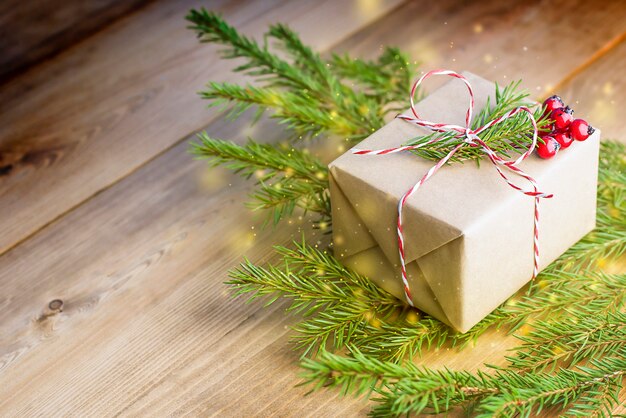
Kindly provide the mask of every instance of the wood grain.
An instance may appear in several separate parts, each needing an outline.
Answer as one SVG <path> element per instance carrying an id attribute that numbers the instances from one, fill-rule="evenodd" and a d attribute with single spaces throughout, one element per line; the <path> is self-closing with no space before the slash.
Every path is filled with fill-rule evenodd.
<path id="1" fill-rule="evenodd" d="M 626 68 L 626 36 L 621 42 L 583 71 L 559 87 L 558 91 L 564 99 L 570 102 L 575 110 L 575 116 L 584 118 L 602 130 L 602 137 L 616 139 L 626 143 L 626 127 L 623 120 L 626 115 L 626 80 L 624 76 L 624 68 Z"/>
<path id="2" fill-rule="evenodd" d="M 153 411 L 159 415 L 187 409 L 218 407 L 228 409 L 228 391 L 241 392 L 241 386 L 225 385 L 235 366 L 247 369 L 248 376 L 242 382 L 260 385 L 265 390 L 273 386 L 254 379 L 266 378 L 271 364 L 284 364 L 283 379 L 292 378 L 297 355 L 284 346 L 279 357 L 274 357 L 274 347 L 284 344 L 285 322 L 280 312 L 261 310 L 258 304 L 244 305 L 230 297 L 223 283 L 225 270 L 237 263 L 244 251 L 257 260 L 268 256 L 267 245 L 253 245 L 258 241 L 284 243 L 299 236 L 298 227 L 262 231 L 254 240 L 255 227 L 241 203 L 248 186 L 224 173 L 219 190 L 214 188 L 216 172 L 207 173 L 204 162 L 190 162 L 186 144 L 181 144 L 157 160 L 85 204 L 0 258 L 0 294 L 8 296 L 0 313 L 2 357 L 0 375 L 0 415 L 62 415 L 86 411 L 96 415 Z M 215 135 L 245 137 L 233 133 L 233 125 L 223 124 L 211 127 Z M 55 298 L 64 300 L 64 311 L 48 316 L 48 303 Z M 256 395 L 239 401 L 254 409 Z M 333 400 L 337 394 L 329 393 L 319 399 Z M 204 391 L 210 391 L 214 399 L 208 403 Z M 58 251 L 50 252 L 52 242 L 58 243 Z M 260 370 L 254 364 L 265 365 Z"/>
<path id="3" fill-rule="evenodd" d="M 363 399 L 341 398 L 336 391 L 325 391 L 302 397 L 308 388 L 293 388 L 298 381 L 297 354 L 287 343 L 291 321 L 282 314 L 283 304 L 265 310 L 260 303 L 246 304 L 227 295 L 226 271 L 240 261 L 242 254 L 259 263 L 273 258 L 271 245 L 287 243 L 305 232 L 314 240 L 318 238 L 303 218 L 275 229 L 258 230 L 260 221 L 242 206 L 250 186 L 222 169 L 209 171 L 202 162 L 191 160 L 183 141 L 80 205 L 0 257 L 0 416 L 76 415 L 185 416 L 364 416 L 369 406 Z M 338 49 L 368 56 L 376 54 L 381 44 L 401 44 L 415 52 L 424 51 L 425 41 L 437 54 L 427 66 L 454 64 L 484 75 L 523 73 L 524 79 L 539 84 L 545 75 L 556 83 L 587 58 L 574 56 L 567 49 L 552 51 L 554 63 L 545 67 L 528 65 L 512 52 L 524 37 L 542 58 L 550 51 L 541 41 L 556 34 L 568 33 L 575 19 L 561 15 L 561 22 L 554 27 L 544 23 L 557 21 L 542 4 L 528 3 L 510 12 L 495 1 L 457 4 L 448 0 L 435 3 L 418 14 L 411 3 L 350 37 Z M 503 365 L 505 352 L 517 342 L 494 330 L 461 355 L 450 349 L 429 352 L 419 361 L 429 366 L 474 370 L 486 362 Z M 266 121 L 249 129 L 245 120 L 235 125 L 219 120 L 206 127 L 213 136 L 243 141 L 247 135 L 270 140 L 282 138 L 281 129 Z M 585 4 L 576 4 L 587 13 L 586 20 L 609 23 L 579 39 L 579 49 L 589 56 L 615 32 L 605 27 L 621 23 L 613 18 L 619 9 L 585 9 Z M 485 39 L 478 42 L 461 22 L 460 12 L 468 18 L 481 17 Z M 128 121 L 126 142 L 138 142 L 136 156 L 145 144 L 143 132 Z M 167 68 L 173 72 L 177 62 L 193 53 L 193 47 L 173 56 Z M 484 60 L 472 61 L 472 56 L 497 56 L 497 68 Z M 63 311 L 49 308 L 51 300 L 63 299 Z M 92 167 L 74 167 L 82 177 L 94 172 Z M 163 128 L 164 112 L 149 120 Z M 199 62 L 190 67 L 180 66 L 179 71 L 199 70 Z M 454 41 L 459 54 L 448 51 L 450 39 Z M 412 30 L 404 29 L 409 17 L 413 20 Z M 575 97 L 587 96 L 584 86 Z M 170 75 L 180 81 L 184 74 Z"/>
<path id="4" fill-rule="evenodd" d="M 107 0 L 86 1 L 76 0 L 3 0 L 0 4 L 0 72 L 0 84 L 13 76 L 26 70 L 31 66 L 58 53 L 98 31 L 119 18 L 147 4 L 150 0 L 129 0 L 125 1 Z"/>
<path id="5" fill-rule="evenodd" d="M 626 2 L 608 2 L 601 12 L 595 4 L 581 0 L 531 1 L 521 2 L 503 2 L 487 1 L 477 5 L 472 2 L 456 2 L 452 1 L 432 2 L 427 8 L 420 2 L 408 2 L 374 27 L 355 35 L 336 47 L 337 51 L 345 51 L 365 57 L 372 57 L 377 53 L 379 45 L 398 45 L 418 61 L 423 63 L 422 70 L 437 68 L 448 68 L 460 71 L 467 70 L 502 84 L 521 79 L 523 85 L 536 97 L 541 97 L 569 73 L 584 63 L 611 39 L 626 31 Z M 442 81 L 429 81 L 425 88 L 430 91 L 446 79 L 442 77 Z M 420 21 L 414 20 L 419 15 Z"/>
<path id="6" fill-rule="evenodd" d="M 216 47 L 198 45 L 193 33 L 187 29 L 184 17 L 190 8 L 203 5 L 195 0 L 158 3 L 147 7 L 130 19 L 122 20 L 71 50 L 0 89 L 0 182 L 0 254 L 89 197 L 123 177 L 216 117 L 216 112 L 209 112 L 196 93 L 210 79 L 241 80 L 242 75 L 232 74 L 233 63 L 218 60 Z M 220 12 L 247 35 L 260 36 L 271 22 L 282 20 L 301 33 L 305 41 L 322 50 L 394 7 L 398 0 L 378 2 L 368 9 L 357 7 L 359 3 L 326 0 L 318 2 L 297 1 L 285 3 L 278 0 L 248 2 L 218 0 L 204 5 Z M 317 23 L 324 18 L 324 30 L 319 32 Z"/>

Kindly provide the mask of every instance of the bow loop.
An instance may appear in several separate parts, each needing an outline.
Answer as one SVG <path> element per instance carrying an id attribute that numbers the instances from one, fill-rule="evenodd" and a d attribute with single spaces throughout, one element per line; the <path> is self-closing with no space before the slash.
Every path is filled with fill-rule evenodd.
<path id="1" fill-rule="evenodd" d="M 471 129 L 471 124 L 473 116 L 474 104 L 475 106 L 474 93 L 472 87 L 468 80 L 462 75 L 450 70 L 431 70 L 420 77 L 412 86 L 410 97 L 411 111 L 415 117 L 414 122 L 419 125 L 429 128 L 433 130 L 444 131 L 454 130 L 460 133 L 464 133 L 467 130 Z M 466 85 L 469 95 L 469 102 L 465 120 L 465 127 L 461 127 L 457 125 L 433 123 L 422 119 L 416 112 L 414 98 L 418 87 L 428 78 L 435 75 L 447 75 L 461 80 Z"/>

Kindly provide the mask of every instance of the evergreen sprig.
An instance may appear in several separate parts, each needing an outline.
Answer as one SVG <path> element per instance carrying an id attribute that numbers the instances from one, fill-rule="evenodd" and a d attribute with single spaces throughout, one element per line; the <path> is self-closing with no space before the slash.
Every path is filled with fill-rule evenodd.
<path id="1" fill-rule="evenodd" d="M 398 48 L 392 47 L 386 47 L 380 57 L 374 61 L 367 61 L 353 58 L 348 55 L 333 54 L 331 64 L 340 78 L 350 80 L 362 86 L 368 96 L 372 97 L 378 103 L 386 108 L 385 114 L 406 111 L 407 93 L 417 69 L 417 65 L 410 62 L 410 58 Z M 420 100 L 419 91 L 416 99 Z"/>
<path id="2" fill-rule="evenodd" d="M 206 133 L 200 133 L 198 137 L 200 141 L 192 144 L 192 152 L 199 157 L 206 159 L 213 165 L 223 165 L 247 178 L 255 176 L 260 187 L 253 193 L 250 205 L 253 209 L 273 209 L 273 218 L 275 222 L 292 213 L 296 206 L 306 211 L 311 211 L 320 215 L 320 222 L 327 222 L 330 218 L 330 205 L 328 189 L 328 177 L 327 168 L 318 160 L 307 152 L 288 145 L 278 146 L 249 141 L 243 147 L 234 143 L 209 137 Z"/>
<path id="3" fill-rule="evenodd" d="M 264 38 L 274 40 L 276 48 L 287 53 L 289 61 L 272 52 L 267 44 L 260 45 L 254 40 L 242 35 L 217 14 L 203 10 L 191 10 L 187 18 L 200 40 L 224 46 L 220 56 L 225 59 L 241 59 L 245 62 L 234 69 L 255 78 L 261 86 L 240 86 L 228 83 L 211 82 L 201 94 L 203 98 L 211 100 L 213 105 L 232 105 L 231 116 L 235 117 L 253 105 L 259 106 L 259 114 L 268 108 L 275 112 L 271 115 L 296 133 L 295 137 L 301 139 L 325 133 L 337 135 L 350 141 L 362 139 L 384 124 L 383 116 L 389 112 L 377 97 L 366 93 L 363 85 L 348 86 L 342 80 L 346 74 L 348 65 L 336 65 L 335 59 L 327 61 L 302 43 L 297 34 L 283 24 L 272 25 Z M 398 60 L 382 57 L 382 63 L 386 65 L 387 75 L 386 84 L 393 87 L 406 80 L 408 65 L 398 66 Z M 364 81 L 358 77 L 351 77 L 353 82 Z"/>
<path id="4" fill-rule="evenodd" d="M 596 316 L 590 316 L 587 312 L 573 311 L 569 312 L 567 316 L 557 321 L 551 320 L 538 320 L 533 323 L 533 330 L 526 335 L 517 335 L 522 342 L 513 355 L 506 357 L 509 363 L 508 367 L 523 373 L 554 371 L 556 367 L 569 367 L 585 362 L 591 358 L 599 358 L 607 354 L 626 348 L 626 313 L 618 311 Z"/>
<path id="5" fill-rule="evenodd" d="M 568 250 L 554 265 L 555 269 L 564 268 L 571 271 L 602 268 L 613 260 L 619 260 L 626 252 L 626 151 L 624 145 L 618 142 L 606 141 L 601 144 L 598 178 L 597 209 L 596 228 Z"/>
<path id="6" fill-rule="evenodd" d="M 281 298 L 286 298 L 291 301 L 287 312 L 304 315 L 305 319 L 295 326 L 296 333 L 293 338 L 297 347 L 302 349 L 307 353 L 330 347 L 338 349 L 364 338 L 383 321 L 399 314 L 404 310 L 403 304 L 397 299 L 381 289 L 368 279 L 347 269 L 325 251 L 319 250 L 302 243 L 294 243 L 294 249 L 279 246 L 275 249 L 282 257 L 283 267 L 271 265 L 264 267 L 257 266 L 247 261 L 230 273 L 231 280 L 227 283 L 234 287 L 237 294 L 250 294 L 252 298 L 270 295 L 266 304 L 270 304 Z"/>
<path id="7" fill-rule="evenodd" d="M 588 365 L 569 369 L 561 369 L 554 373 L 519 374 L 515 369 L 496 370 L 490 373 L 480 371 L 472 373 L 466 371 L 434 370 L 409 363 L 400 365 L 393 362 L 386 362 L 352 349 L 352 355 L 348 357 L 328 352 L 322 352 L 315 358 L 304 358 L 300 364 L 304 370 L 303 379 L 317 389 L 324 387 L 337 387 L 345 394 L 377 394 L 373 399 L 378 405 L 372 410 L 372 416 L 383 417 L 425 413 L 443 413 L 460 407 L 479 417 L 507 417 L 516 416 L 531 417 L 549 408 L 562 409 L 570 405 L 568 413 L 573 415 L 582 412 L 590 413 L 608 411 L 620 402 L 617 397 L 626 371 L 626 349 L 621 348 L 614 351 L 612 356 L 605 357 L 600 361 L 592 359 Z"/>
<path id="8" fill-rule="evenodd" d="M 530 146 L 534 129 L 527 113 L 521 112 L 483 131 L 479 136 L 494 152 L 503 157 L 509 158 L 526 150 Z M 472 123 L 472 128 L 476 129 L 505 114 L 516 107 L 524 106 L 535 109 L 533 116 L 536 121 L 539 131 L 546 131 L 550 122 L 543 114 L 543 109 L 535 105 L 527 99 L 529 94 L 520 88 L 521 80 L 511 83 L 503 88 L 496 84 L 494 104 L 488 97 L 485 107 L 477 114 Z M 422 145 L 432 141 L 437 141 L 413 151 L 417 155 L 423 158 L 433 160 L 439 160 L 445 157 L 454 147 L 464 143 L 465 138 L 449 132 L 435 132 L 409 140 L 407 145 Z M 480 147 L 467 145 L 458 150 L 449 162 L 461 162 L 469 160 L 479 161 L 485 157 L 484 151 Z"/>
<path id="9" fill-rule="evenodd" d="M 362 139 L 384 125 L 384 116 L 396 111 L 396 107 L 406 95 L 414 68 L 409 62 L 407 56 L 395 48 L 387 48 L 376 62 L 352 60 L 348 57 L 335 55 L 326 61 L 303 43 L 293 31 L 283 24 L 271 25 L 262 45 L 241 34 L 216 13 L 201 9 L 190 11 L 187 18 L 200 40 L 222 46 L 221 58 L 244 60 L 234 70 L 255 78 L 258 83 L 241 85 L 225 82 L 210 81 L 200 96 L 210 101 L 211 105 L 229 109 L 228 116 L 235 119 L 252 107 L 256 108 L 255 121 L 267 110 L 272 110 L 272 116 L 294 133 L 296 138 L 301 139 L 324 134 L 334 135 L 351 142 Z M 285 175 L 268 185 L 265 181 L 258 181 L 258 189 L 253 195 L 251 207 L 271 209 L 275 223 L 291 214 L 296 207 L 323 214 L 318 223 L 328 225 L 330 221 L 328 190 L 319 188 L 320 184 L 308 178 L 301 178 Z M 193 150 L 200 157 L 224 164 L 247 175 L 246 163 L 257 168 L 257 164 L 244 157 L 245 152 L 257 144 L 253 141 L 235 153 L 227 141 L 210 141 L 207 134 L 201 134 L 199 145 L 194 145 Z M 286 54 L 286 59 L 271 51 L 267 43 L 268 38 L 273 40 L 276 48 Z M 322 176 L 326 184 L 326 169 L 318 170 L 319 161 L 315 160 L 314 177 Z M 303 151 L 293 150 L 290 156 L 297 165 Z M 265 154 L 274 152 L 270 147 L 253 150 Z M 283 162 L 286 169 L 294 168 L 287 162 Z"/>
<path id="10" fill-rule="evenodd" d="M 302 351 L 305 380 L 316 389 L 326 386 L 341 388 L 344 393 L 373 394 L 377 405 L 372 412 L 375 416 L 393 416 L 426 412 L 442 413 L 459 407 L 477 416 L 530 416 L 547 409 L 571 416 L 608 416 L 619 401 L 617 395 L 626 375 L 626 274 L 612 266 L 626 253 L 626 146 L 615 142 L 601 143 L 597 228 L 541 273 L 529 292 L 514 297 L 465 334 L 454 334 L 445 324 L 411 309 L 364 277 L 342 266 L 328 251 L 297 242 L 293 248 L 276 247 L 280 263 L 259 266 L 247 260 L 231 273 L 230 284 L 236 293 L 254 299 L 263 297 L 268 305 L 287 298 L 287 312 L 298 317 L 293 338 L 296 347 Z M 328 133 L 355 142 L 382 126 L 385 117 L 406 107 L 406 95 L 415 69 L 406 55 L 394 48 L 387 48 L 377 60 L 365 61 L 338 54 L 325 60 L 299 40 L 298 36 L 285 25 L 272 25 L 261 44 L 242 35 L 215 13 L 192 10 L 187 18 L 202 41 L 222 45 L 222 58 L 244 62 L 234 69 L 255 78 L 254 84 L 210 83 L 200 95 L 215 105 L 230 106 L 232 118 L 255 106 L 258 116 L 267 109 L 299 139 Z M 206 158 L 213 164 L 223 164 L 246 177 L 256 177 L 258 185 L 252 200 L 252 207 L 273 209 L 275 222 L 292 213 L 296 206 L 317 214 L 327 226 L 330 218 L 327 169 L 316 157 L 292 144 L 269 145 L 251 141 L 242 146 L 202 134 L 192 150 L 201 158 Z M 410 361 L 429 348 L 447 345 L 463 348 L 492 327 L 504 327 L 521 339 L 503 367 L 489 367 L 477 372 L 423 368 Z M 482 133 L 480 137 L 501 155 L 512 156 L 528 146 L 530 125 L 522 114 Z M 520 105 L 527 105 L 527 94 L 519 89 L 519 82 L 497 89 L 495 98 L 475 117 L 474 128 Z M 425 158 L 438 159 L 461 139 L 450 136 L 416 153 Z M 468 145 L 460 150 L 454 161 L 477 160 L 484 155 Z M 547 126 L 540 109 L 534 110 L 541 129 Z M 413 139 L 418 144 L 442 133 Z M 282 54 L 270 51 L 268 39 Z"/>
<path id="11" fill-rule="evenodd" d="M 512 298 L 489 315 L 465 334 L 459 334 L 454 337 L 454 344 L 463 346 L 473 341 L 487 330 L 493 327 L 507 326 L 514 331 L 531 319 L 550 317 L 556 319 L 559 314 L 569 314 L 574 311 L 592 314 L 615 312 L 626 304 L 626 274 L 612 274 L 585 270 L 574 272 L 558 270 L 556 271 L 544 271 L 537 278 L 538 283 L 530 294 L 526 294 Z"/>
<path id="12" fill-rule="evenodd" d="M 260 46 L 256 41 L 241 34 L 234 27 L 229 25 L 220 15 L 203 9 L 197 10 L 191 10 L 186 18 L 192 25 L 188 27 L 195 31 L 200 41 L 225 46 L 221 51 L 222 59 L 232 59 L 239 58 L 245 61 L 233 70 L 264 79 L 268 85 L 298 90 L 302 89 L 307 90 L 314 94 L 328 94 L 321 88 L 317 81 L 307 73 L 299 70 L 270 51 L 267 45 Z"/>

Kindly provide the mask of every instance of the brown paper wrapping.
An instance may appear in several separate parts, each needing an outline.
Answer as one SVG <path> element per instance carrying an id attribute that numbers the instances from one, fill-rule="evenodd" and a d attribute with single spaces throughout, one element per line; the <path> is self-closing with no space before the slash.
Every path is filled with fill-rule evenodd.
<path id="1" fill-rule="evenodd" d="M 479 167 L 473 162 L 444 166 L 409 199 L 404 209 L 404 234 L 408 277 L 415 306 L 462 332 L 467 331 L 528 282 L 533 271 L 533 227 L 534 199 L 514 190 L 504 182 L 487 159 Z M 369 278 L 400 299 L 404 300 L 399 263 L 396 228 L 398 199 L 436 163 L 419 158 L 410 152 L 376 156 L 353 155 L 348 151 L 329 165 L 335 254 L 346 265 Z M 542 192 L 555 193 L 553 198 L 540 200 L 540 269 L 544 268 L 595 226 L 597 175 L 600 132 L 596 130 L 585 142 L 577 142 L 548 161 L 532 155 L 519 166 L 536 179 Z M 452 80 L 416 105 L 417 113 L 426 120 L 463 125 L 468 100 L 466 87 L 458 80 Z M 379 149 L 399 146 L 416 136 L 427 134 L 426 130 L 398 119 L 394 120 L 357 145 L 361 149 Z M 463 73 L 472 84 L 476 97 L 475 115 L 485 105 L 488 95 L 494 101 L 495 85 L 473 74 Z M 512 175 L 514 182 L 526 185 L 522 178 Z"/>

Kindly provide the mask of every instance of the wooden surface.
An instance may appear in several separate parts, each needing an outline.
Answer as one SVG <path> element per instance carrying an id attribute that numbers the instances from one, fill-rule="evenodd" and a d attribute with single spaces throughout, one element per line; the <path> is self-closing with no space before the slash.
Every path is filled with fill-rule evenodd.
<path id="1" fill-rule="evenodd" d="M 197 44 L 182 18 L 196 2 L 160 1 L 141 9 L 0 88 L 0 279 L 0 416 L 128 415 L 133 416 L 343 416 L 366 415 L 369 405 L 363 400 L 339 397 L 333 390 L 302 397 L 308 388 L 294 387 L 298 382 L 297 354 L 288 343 L 290 320 L 283 315 L 281 305 L 265 310 L 260 303 L 246 304 L 231 298 L 224 283 L 227 270 L 239 262 L 243 254 L 257 262 L 272 259 L 271 245 L 287 243 L 303 231 L 314 236 L 303 219 L 276 229 L 260 230 L 261 217 L 251 215 L 242 205 L 251 186 L 223 169 L 209 170 L 186 153 L 194 131 L 204 128 L 214 136 L 243 141 L 248 136 L 270 140 L 282 138 L 282 129 L 266 121 L 250 129 L 245 122 L 228 124 L 194 94 L 208 80 L 242 80 L 229 71 L 234 64 L 216 59 L 216 48 Z M 423 2 L 284 2 L 255 0 L 204 4 L 219 10 L 247 35 L 259 36 L 270 22 L 286 21 L 319 50 L 347 51 L 367 58 L 377 55 L 382 44 L 398 44 L 424 63 L 423 69 L 441 66 L 468 70 L 502 82 L 519 77 L 539 98 L 555 88 L 607 135 L 626 141 L 623 119 L 626 4 L 608 1 L 603 9 L 583 1 L 506 3 L 436 1 L 425 7 Z M 504 364 L 505 351 L 516 341 L 494 331 L 461 355 L 449 349 L 426 354 L 422 361 L 430 366 L 475 369 L 483 363 Z M 63 300 L 62 312 L 50 302 Z"/>
<path id="2" fill-rule="evenodd" d="M 67 48 L 132 11 L 148 3 L 149 0 L 4 0 L 0 4 L 0 75 L 0 83 L 26 70 L 31 66 Z"/>
<path id="3" fill-rule="evenodd" d="M 200 46 L 184 20 L 187 10 L 200 4 L 194 0 L 158 3 L 136 13 L 132 19 L 124 19 L 53 60 L 42 65 L 40 71 L 31 72 L 0 90 L 0 174 L 4 174 L 0 186 L 3 203 L 0 207 L 0 254 L 99 191 L 111 185 L 218 116 L 206 110 L 206 103 L 198 99 L 196 92 L 212 77 L 232 81 L 241 80 L 243 76 L 230 73 L 233 63 L 220 61 L 216 56 L 217 47 Z M 277 0 L 238 2 L 220 0 L 206 5 L 222 11 L 231 22 L 249 35 L 260 36 L 271 22 L 282 20 L 291 24 L 315 47 L 323 50 L 372 20 L 390 7 L 383 4 L 364 11 L 346 2 L 323 1 L 312 3 L 304 1 L 284 2 Z M 315 23 L 325 19 L 325 30 L 320 32 Z"/>

